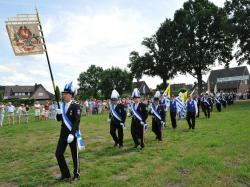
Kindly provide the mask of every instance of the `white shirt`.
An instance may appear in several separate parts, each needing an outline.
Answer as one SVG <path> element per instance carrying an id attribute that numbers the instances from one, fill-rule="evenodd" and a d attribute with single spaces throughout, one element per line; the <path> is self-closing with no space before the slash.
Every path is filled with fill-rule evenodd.
<path id="1" fill-rule="evenodd" d="M 69 107 L 72 102 L 72 100 L 68 102 L 65 102 L 65 113 L 67 113 Z"/>
<path id="2" fill-rule="evenodd" d="M 13 113 L 15 109 L 16 108 L 12 105 L 8 106 L 7 107 L 7 112 L 9 113 Z"/>

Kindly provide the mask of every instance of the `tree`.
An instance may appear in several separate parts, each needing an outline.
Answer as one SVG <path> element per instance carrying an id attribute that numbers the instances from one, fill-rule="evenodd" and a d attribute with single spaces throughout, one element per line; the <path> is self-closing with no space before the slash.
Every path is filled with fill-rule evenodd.
<path id="1" fill-rule="evenodd" d="M 250 1 L 248 0 L 227 0 L 225 3 L 225 11 L 226 11 L 229 18 L 229 21 L 232 26 L 232 28 L 231 33 L 234 38 L 238 48 L 236 54 L 235 52 L 235 56 L 239 64 L 246 62 L 250 65 Z"/>
<path id="2" fill-rule="evenodd" d="M 102 76 L 103 69 L 100 67 L 93 65 L 92 65 L 86 70 L 88 71 L 80 73 L 78 80 L 79 85 L 80 89 L 84 92 L 90 97 L 90 96 L 97 97 L 97 93 L 100 88 L 101 74 Z"/>
<path id="3" fill-rule="evenodd" d="M 56 86 L 55 94 L 55 98 L 57 102 L 61 100 L 61 94 L 60 90 L 58 86 Z"/>
<path id="4" fill-rule="evenodd" d="M 147 48 L 147 52 L 140 56 L 138 52 L 133 51 L 130 55 L 130 59 L 131 63 L 128 66 L 135 77 L 139 77 L 143 74 L 151 76 L 159 76 L 162 80 L 165 88 L 167 84 L 167 80 L 173 77 L 177 72 L 177 71 L 173 54 L 175 45 L 174 44 L 174 36 L 173 24 L 170 19 L 166 19 L 165 23 L 162 23 L 156 34 L 151 37 L 143 39 L 142 45 Z"/>
<path id="5" fill-rule="evenodd" d="M 143 72 L 141 68 L 142 66 L 143 68 L 143 63 L 140 56 L 138 52 L 134 51 L 133 50 L 130 54 L 129 59 L 131 63 L 129 65 L 128 63 L 128 68 L 130 68 L 130 72 L 131 70 L 132 75 L 137 81 L 138 83 L 141 78 L 143 74 Z"/>
<path id="6" fill-rule="evenodd" d="M 102 76 L 100 83 L 100 89 L 102 94 L 104 98 L 109 98 L 112 91 L 112 88 L 115 88 L 119 93 L 121 95 L 126 91 L 131 91 L 132 85 L 132 80 L 133 78 L 131 74 L 125 70 L 123 70 L 117 67 L 112 67 L 112 68 L 104 70 L 102 73 L 101 78 Z"/>
<path id="7" fill-rule="evenodd" d="M 205 72 L 209 70 L 211 66 L 215 64 L 217 59 L 220 64 L 224 64 L 228 65 L 232 58 L 231 52 L 233 43 L 231 38 L 228 32 L 226 32 L 228 25 L 227 17 L 224 11 L 216 6 L 212 3 L 207 0 L 190 0 L 183 4 L 183 8 L 176 11 L 174 17 L 174 24 L 176 37 L 174 42 L 176 46 L 174 52 L 176 63 L 178 64 L 179 70 L 183 73 L 188 73 L 192 75 L 197 78 L 198 82 L 198 93 L 200 94 L 202 91 L 202 76 Z"/>
<path id="8" fill-rule="evenodd" d="M 0 92 L 0 102 L 4 101 L 3 100 L 3 94 L 4 93 Z"/>

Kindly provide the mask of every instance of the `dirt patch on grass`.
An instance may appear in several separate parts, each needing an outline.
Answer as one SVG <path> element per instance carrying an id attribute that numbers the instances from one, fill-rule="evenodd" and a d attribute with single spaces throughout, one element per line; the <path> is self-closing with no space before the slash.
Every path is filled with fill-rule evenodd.
<path id="1" fill-rule="evenodd" d="M 164 187 L 180 187 L 185 186 L 181 183 L 169 183 Z"/>
<path id="2" fill-rule="evenodd" d="M 191 172 L 190 170 L 185 168 L 182 168 L 177 171 L 179 172 L 181 176 L 185 177 L 189 175 Z"/>
<path id="3" fill-rule="evenodd" d="M 0 183 L 0 187 L 18 187 L 18 185 L 13 183 Z"/>
<path id="4" fill-rule="evenodd" d="M 118 180 L 127 180 L 129 177 L 126 175 L 116 175 L 111 177 L 113 178 L 111 179 Z"/>

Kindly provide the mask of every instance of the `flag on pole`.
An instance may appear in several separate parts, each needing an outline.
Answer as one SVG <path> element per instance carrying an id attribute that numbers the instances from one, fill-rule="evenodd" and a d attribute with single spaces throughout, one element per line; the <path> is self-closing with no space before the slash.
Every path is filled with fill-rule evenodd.
<path id="1" fill-rule="evenodd" d="M 166 106 L 166 110 L 167 112 L 170 105 L 170 85 L 169 83 L 166 89 L 163 94 L 163 98 L 165 101 Z"/>
<path id="2" fill-rule="evenodd" d="M 182 93 L 180 93 L 179 96 L 176 97 L 177 109 L 178 119 L 180 120 L 184 118 L 185 116 L 186 111 L 185 110 L 185 105 L 182 98 L 184 98 Z"/>
<path id="3" fill-rule="evenodd" d="M 41 54 L 45 51 L 40 28 L 39 21 L 36 14 L 18 14 L 14 17 L 8 18 L 8 21 L 6 21 L 6 27 L 13 50 L 16 56 L 29 55 L 37 54 Z"/>
<path id="4" fill-rule="evenodd" d="M 182 103 L 186 103 L 185 102 L 187 98 L 188 91 L 186 91 L 186 92 L 182 94 Z"/>

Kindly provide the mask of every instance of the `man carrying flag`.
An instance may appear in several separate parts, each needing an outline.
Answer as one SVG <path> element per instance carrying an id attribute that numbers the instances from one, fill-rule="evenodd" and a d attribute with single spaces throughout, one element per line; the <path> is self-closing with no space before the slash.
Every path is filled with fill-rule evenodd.
<path id="1" fill-rule="evenodd" d="M 110 133 L 115 143 L 114 146 L 115 148 L 118 144 L 120 149 L 123 147 L 123 129 L 125 128 L 126 112 L 124 108 L 124 105 L 120 103 L 118 103 L 119 95 L 119 94 L 115 89 L 112 91 L 111 98 L 111 103 L 109 117 L 108 121 L 110 122 Z M 118 135 L 117 137 L 116 130 L 118 130 Z"/>
<path id="2" fill-rule="evenodd" d="M 57 113 L 56 117 L 58 121 L 61 121 L 61 128 L 60 135 L 55 155 L 56 156 L 61 173 L 61 176 L 57 179 L 61 181 L 61 180 L 70 179 L 71 176 L 67 165 L 65 160 L 64 153 L 68 144 L 69 144 L 71 151 L 73 161 L 74 169 L 74 175 L 73 180 L 79 180 L 80 178 L 80 172 L 78 154 L 78 149 L 84 148 L 84 144 L 80 134 L 79 128 L 81 112 L 80 107 L 80 105 L 74 101 L 73 102 L 73 98 L 77 93 L 77 91 L 75 87 L 71 81 L 70 83 L 66 84 L 62 93 L 63 99 L 63 104 L 61 105 L 61 109 L 57 109 Z"/>
<path id="3" fill-rule="evenodd" d="M 182 120 L 185 116 L 185 105 L 183 101 L 183 96 L 182 98 L 183 93 L 181 91 L 178 96 L 176 98 L 177 112 L 178 116 L 178 120 Z"/>
<path id="4" fill-rule="evenodd" d="M 150 112 L 152 115 L 152 130 L 155 134 L 156 136 L 156 140 L 161 141 L 162 141 L 162 127 L 166 126 L 165 125 L 165 114 L 166 116 L 163 106 L 159 105 L 159 101 L 160 93 L 161 92 L 157 91 L 154 96 L 154 102 L 152 103 Z"/>

